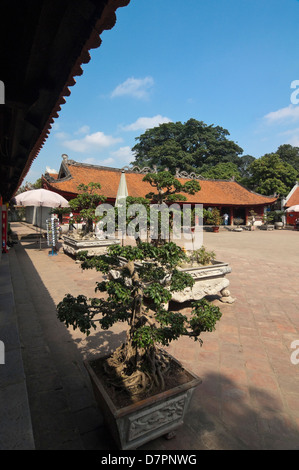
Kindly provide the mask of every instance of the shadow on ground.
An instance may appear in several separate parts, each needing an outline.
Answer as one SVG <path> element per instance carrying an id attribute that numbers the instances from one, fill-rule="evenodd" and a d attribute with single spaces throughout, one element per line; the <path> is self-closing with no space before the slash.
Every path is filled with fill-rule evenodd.
<path id="1" fill-rule="evenodd" d="M 83 359 L 108 354 L 124 340 L 124 331 L 98 331 L 83 340 L 73 338 L 65 326 L 56 319 L 56 307 L 47 288 L 44 284 L 26 252 L 27 249 L 36 249 L 36 242 L 24 249 L 21 244 L 15 245 L 10 252 L 10 263 L 22 348 L 34 436 L 37 449 L 78 449 L 111 450 L 115 448 L 93 398 L 88 376 L 83 365 Z M 239 385 L 227 377 L 216 373 L 203 376 L 203 384 L 195 391 L 189 412 L 184 426 L 177 431 L 177 437 L 170 441 L 160 437 L 141 448 L 154 450 L 263 449 L 299 449 L 299 434 L 279 411 L 279 406 L 267 392 L 252 388 L 249 392 L 263 407 L 262 411 L 249 405 L 247 393 L 242 393 Z"/>

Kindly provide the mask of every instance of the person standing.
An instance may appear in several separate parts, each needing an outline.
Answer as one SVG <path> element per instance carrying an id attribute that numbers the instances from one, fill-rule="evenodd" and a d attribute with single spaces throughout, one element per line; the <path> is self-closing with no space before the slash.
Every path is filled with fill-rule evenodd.
<path id="1" fill-rule="evenodd" d="M 226 213 L 223 215 L 224 225 L 228 225 L 229 215 Z"/>

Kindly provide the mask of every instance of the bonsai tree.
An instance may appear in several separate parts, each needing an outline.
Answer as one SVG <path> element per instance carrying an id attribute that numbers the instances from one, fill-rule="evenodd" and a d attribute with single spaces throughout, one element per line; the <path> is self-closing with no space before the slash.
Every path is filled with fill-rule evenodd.
<path id="1" fill-rule="evenodd" d="M 135 217 L 135 215 L 131 216 L 129 211 L 129 207 L 136 204 L 141 205 L 145 208 L 145 214 L 140 216 L 140 222 L 146 227 L 147 233 L 147 239 L 148 237 L 148 229 L 150 222 L 150 202 L 147 198 L 137 197 L 128 196 L 126 198 L 125 205 L 126 209 L 125 213 L 126 221 L 125 220 L 126 228 L 126 233 L 128 233 L 130 224 Z M 118 215 L 119 211 L 119 207 L 115 206 L 113 216 L 116 223 L 116 228 L 119 228 L 117 223 L 119 219 Z M 141 237 L 135 237 L 137 245 L 141 242 Z"/>
<path id="2" fill-rule="evenodd" d="M 274 216 L 273 212 L 268 212 L 264 213 L 263 217 L 263 221 L 266 226 L 268 226 L 269 223 L 273 222 Z"/>
<path id="3" fill-rule="evenodd" d="M 165 170 L 157 173 L 148 173 L 142 180 L 149 183 L 157 192 L 151 192 L 146 195 L 146 198 L 150 200 L 154 204 L 160 205 L 175 203 L 181 201 L 185 201 L 188 199 L 182 193 L 193 195 L 201 189 L 200 184 L 195 180 L 188 180 L 184 185 L 173 175 L 169 171 Z M 161 218 L 159 213 L 159 229 L 153 244 L 160 245 L 166 241 L 163 241 L 161 235 Z"/>
<path id="4" fill-rule="evenodd" d="M 243 219 L 239 217 L 235 217 L 233 220 L 235 225 L 236 225 L 238 226 L 243 224 L 244 223 L 244 219 Z"/>
<path id="5" fill-rule="evenodd" d="M 172 292 L 193 286 L 194 281 L 190 274 L 179 271 L 176 266 L 186 258 L 184 251 L 173 242 L 158 246 L 148 243 L 141 243 L 137 246 L 123 246 L 115 245 L 109 248 L 107 254 L 89 258 L 85 254 L 81 254 L 82 268 L 87 269 L 93 268 L 106 275 L 106 279 L 96 283 L 96 290 L 105 294 L 104 298 L 93 298 L 88 300 L 84 295 L 74 296 L 69 294 L 58 304 L 57 309 L 59 320 L 88 335 L 98 325 L 106 331 L 117 322 L 127 322 L 126 340 L 104 363 L 107 381 L 117 390 L 125 390 L 132 399 L 161 391 L 166 387 L 167 377 L 174 374 L 169 357 L 159 347 L 165 347 L 182 336 L 186 336 L 202 344 L 200 333 L 214 331 L 216 322 L 222 317 L 218 307 L 211 304 L 204 299 L 193 302 L 191 315 L 186 316 L 179 312 L 165 310 L 165 305 L 171 300 Z"/>
<path id="6" fill-rule="evenodd" d="M 67 207 L 63 208 L 64 207 L 57 207 L 59 208 L 55 208 L 51 209 L 49 213 L 52 214 L 54 214 L 58 216 L 59 223 L 62 224 L 63 216 L 63 215 L 70 214 L 71 210 L 71 209 Z"/>
<path id="7" fill-rule="evenodd" d="M 215 252 L 206 250 L 206 249 L 203 245 L 200 249 L 192 251 L 188 258 L 190 260 L 191 264 L 196 263 L 205 266 L 211 264 L 211 262 L 215 260 L 216 256 Z"/>
<path id="8" fill-rule="evenodd" d="M 204 215 L 208 223 L 212 224 L 212 225 L 217 227 L 221 225 L 222 224 L 222 220 L 219 209 L 215 208 L 214 207 L 211 211 L 207 210 L 204 211 Z"/>
<path id="9" fill-rule="evenodd" d="M 84 231 L 86 235 L 87 234 L 93 231 L 93 223 L 98 220 L 95 216 L 95 211 L 98 205 L 106 200 L 105 196 L 100 195 L 95 191 L 101 189 L 101 185 L 98 183 L 89 182 L 87 185 L 82 183 L 77 187 L 79 195 L 75 198 L 69 201 L 69 205 L 74 212 L 79 212 L 76 220 L 83 220 L 85 223 L 85 227 Z"/>
<path id="10" fill-rule="evenodd" d="M 249 223 L 252 227 L 253 226 L 255 221 L 258 214 L 253 210 L 250 210 L 250 216 L 248 218 Z"/>
<path id="11" fill-rule="evenodd" d="M 273 220 L 275 222 L 282 222 L 283 220 L 283 216 L 287 213 L 283 210 L 276 210 L 269 213 L 274 216 L 273 217 L 272 221 Z"/>

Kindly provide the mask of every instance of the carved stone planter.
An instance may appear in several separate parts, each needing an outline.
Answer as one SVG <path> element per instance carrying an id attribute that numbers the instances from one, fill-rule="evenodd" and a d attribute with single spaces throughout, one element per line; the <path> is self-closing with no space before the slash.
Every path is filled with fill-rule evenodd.
<path id="1" fill-rule="evenodd" d="M 187 288 L 179 292 L 172 292 L 172 300 L 176 302 L 181 303 L 192 300 L 199 300 L 205 297 L 210 296 L 219 295 L 219 300 L 225 303 L 229 303 L 230 304 L 235 302 L 235 298 L 232 297 L 228 288 L 230 282 L 225 276 L 231 272 L 231 268 L 228 263 L 217 261 L 212 261 L 212 265 L 203 266 L 199 265 L 195 267 L 190 266 L 188 267 L 178 267 L 178 269 L 191 275 L 195 282 L 193 288 Z M 123 265 L 128 261 L 121 257 L 120 260 Z M 135 266 L 140 266 L 142 262 L 135 262 Z M 168 308 L 168 305 L 164 305 L 164 308 Z M 119 277 L 119 272 L 115 274 Z"/>
<path id="2" fill-rule="evenodd" d="M 68 254 L 75 256 L 79 253 L 83 251 L 87 251 L 89 256 L 93 256 L 105 254 L 110 246 L 116 244 L 120 244 L 120 240 L 116 239 L 102 239 L 104 240 L 99 239 L 83 240 L 85 239 L 80 240 L 73 238 L 69 236 L 63 236 L 63 251 Z"/>
<path id="3" fill-rule="evenodd" d="M 119 449 L 126 450 L 135 449 L 148 442 L 158 437 L 165 435 L 169 437 L 179 426 L 183 425 L 185 415 L 187 411 L 194 389 L 201 383 L 200 379 L 190 372 L 185 370 L 188 376 L 188 382 L 179 385 L 172 389 L 163 392 L 123 408 L 117 408 L 104 387 L 100 378 L 95 374 L 94 370 L 91 366 L 91 362 L 85 361 L 84 364 L 89 374 L 97 403 L 103 414 L 105 422 Z M 172 359 L 177 362 L 173 357 Z"/>
<path id="4" fill-rule="evenodd" d="M 232 303 L 236 300 L 230 296 L 230 292 L 228 289 L 229 281 L 225 276 L 231 272 L 231 268 L 228 263 L 217 261 L 213 261 L 211 265 L 192 267 L 183 267 L 178 269 L 191 275 L 195 282 L 193 288 L 187 288 L 180 292 L 173 292 L 172 296 L 172 300 L 181 303 L 190 300 L 199 300 L 207 296 L 211 296 L 220 294 L 220 301 L 227 303 Z"/>

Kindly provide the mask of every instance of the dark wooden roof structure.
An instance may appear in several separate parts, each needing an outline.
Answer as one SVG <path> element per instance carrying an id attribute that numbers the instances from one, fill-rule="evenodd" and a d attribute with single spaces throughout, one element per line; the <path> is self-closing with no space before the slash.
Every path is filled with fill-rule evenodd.
<path id="1" fill-rule="evenodd" d="M 90 61 L 89 49 L 100 47 L 101 41 L 100 35 L 103 31 L 111 28 L 115 25 L 117 8 L 128 5 L 131 0 L 26 0 L 18 1 L 0 0 L 0 84 L 4 84 L 5 102 L 0 105 L 0 195 L 5 203 L 12 198 L 24 179 L 33 161 L 37 156 L 49 134 L 53 123 L 66 99 L 70 94 L 70 87 L 75 84 L 75 77 L 83 73 L 81 65 Z"/>

